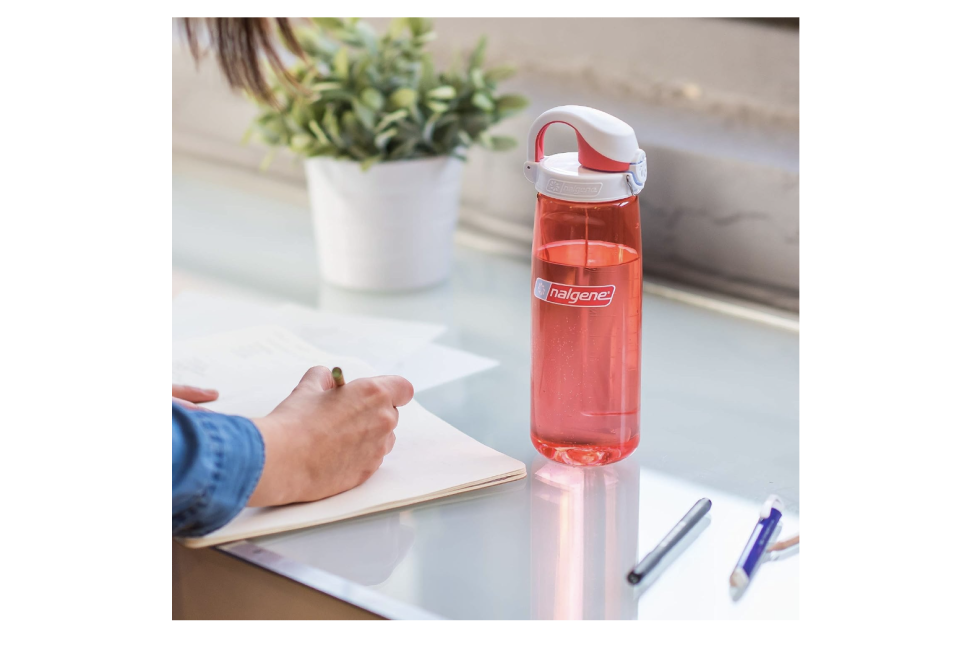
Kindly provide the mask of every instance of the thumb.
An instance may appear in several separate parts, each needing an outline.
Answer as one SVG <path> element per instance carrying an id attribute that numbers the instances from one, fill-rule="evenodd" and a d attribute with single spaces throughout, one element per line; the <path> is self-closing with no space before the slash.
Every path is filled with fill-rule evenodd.
<path id="1" fill-rule="evenodd" d="M 334 387 L 334 381 L 330 370 L 324 366 L 316 366 L 309 369 L 304 375 L 296 388 L 305 388 L 313 390 L 325 391 Z"/>

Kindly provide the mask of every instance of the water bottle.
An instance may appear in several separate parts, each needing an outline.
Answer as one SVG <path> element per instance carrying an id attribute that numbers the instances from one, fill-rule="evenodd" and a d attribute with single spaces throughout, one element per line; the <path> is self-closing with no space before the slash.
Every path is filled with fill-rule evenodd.
<path id="1" fill-rule="evenodd" d="M 633 453 L 639 442 L 642 287 L 642 261 L 638 196 L 646 179 L 646 158 L 630 125 L 604 112 L 583 106 L 562 106 L 546 111 L 537 118 L 530 130 L 525 174 L 538 192 L 532 246 L 531 439 L 538 452 L 557 462 L 576 465 L 601 465 L 618 461 Z M 579 151 L 543 156 L 543 142 L 546 129 L 557 122 L 575 129 Z"/>

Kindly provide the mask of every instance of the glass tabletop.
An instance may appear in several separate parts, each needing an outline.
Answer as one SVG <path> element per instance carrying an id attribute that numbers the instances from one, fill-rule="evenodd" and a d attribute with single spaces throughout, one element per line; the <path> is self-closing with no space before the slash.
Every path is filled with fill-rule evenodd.
<path id="1" fill-rule="evenodd" d="M 498 367 L 424 391 L 416 397 L 427 409 L 486 445 L 525 462 L 529 473 L 524 480 L 384 513 L 225 546 L 226 551 L 294 577 L 307 571 L 324 591 L 384 615 L 400 617 L 499 618 L 641 618 L 648 616 L 724 616 L 727 609 L 704 595 L 699 605 L 691 601 L 702 585 L 692 584 L 669 593 L 667 586 L 683 582 L 678 574 L 657 583 L 662 591 L 639 602 L 624 573 L 671 528 L 701 490 L 713 491 L 715 507 L 744 499 L 752 509 L 739 515 L 739 524 L 755 522 L 755 511 L 769 494 L 778 494 L 793 517 L 799 512 L 798 333 L 647 293 L 643 313 L 641 439 L 637 451 L 625 461 L 601 468 L 575 468 L 549 462 L 535 451 L 529 439 L 530 263 L 457 246 L 451 280 L 437 288 L 397 295 L 353 293 L 319 283 L 309 244 L 291 247 L 279 237 L 284 229 L 309 234 L 308 208 L 174 176 L 174 218 L 186 248 L 215 249 L 222 266 L 233 264 L 239 277 L 213 273 L 242 286 L 253 276 L 314 276 L 312 284 L 259 290 L 329 310 L 441 323 L 449 330 L 436 342 L 498 360 Z M 718 557 L 716 584 L 723 584 L 750 527 L 729 527 L 730 542 Z M 754 592 L 748 600 L 752 615 L 771 617 L 799 604 L 762 605 L 763 594 Z M 268 213 L 286 223 L 247 231 L 258 213 Z M 736 514 L 714 512 L 713 534 Z M 239 226 L 242 230 L 228 246 L 218 236 Z M 699 553 L 696 566 L 712 566 L 708 554 Z M 668 598 L 685 597 L 684 614 Z M 205 272 L 181 263 L 180 270 Z M 761 576 L 757 583 L 771 582 L 773 576 Z"/>

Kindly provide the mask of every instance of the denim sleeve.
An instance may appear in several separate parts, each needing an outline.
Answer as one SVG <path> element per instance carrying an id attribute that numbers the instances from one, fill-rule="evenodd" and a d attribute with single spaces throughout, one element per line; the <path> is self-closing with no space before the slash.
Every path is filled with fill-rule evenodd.
<path id="1" fill-rule="evenodd" d="M 172 524 L 174 536 L 201 536 L 222 527 L 244 508 L 261 475 L 265 456 L 262 438 L 254 424 L 248 419 L 205 411 L 189 410 L 175 404 L 172 407 L 173 448 L 172 483 Z"/>

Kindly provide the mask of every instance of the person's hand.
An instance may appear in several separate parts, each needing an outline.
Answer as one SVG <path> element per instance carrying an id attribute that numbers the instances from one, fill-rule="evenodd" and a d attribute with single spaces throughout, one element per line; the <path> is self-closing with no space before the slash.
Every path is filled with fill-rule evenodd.
<path id="1" fill-rule="evenodd" d="M 190 409 L 202 409 L 197 403 L 211 402 L 218 398 L 218 392 L 213 389 L 204 389 L 191 386 L 172 384 L 172 401 Z"/>
<path id="2" fill-rule="evenodd" d="M 413 396 L 413 386 L 399 375 L 359 379 L 335 388 L 330 370 L 325 367 L 314 367 L 307 372 L 293 392 L 267 416 L 252 420 L 262 434 L 266 453 L 262 475 L 249 501 L 248 506 L 269 506 L 323 499 L 355 487 L 367 480 L 378 468 L 395 443 L 394 431 L 400 417 L 397 408 L 409 403 Z"/>

